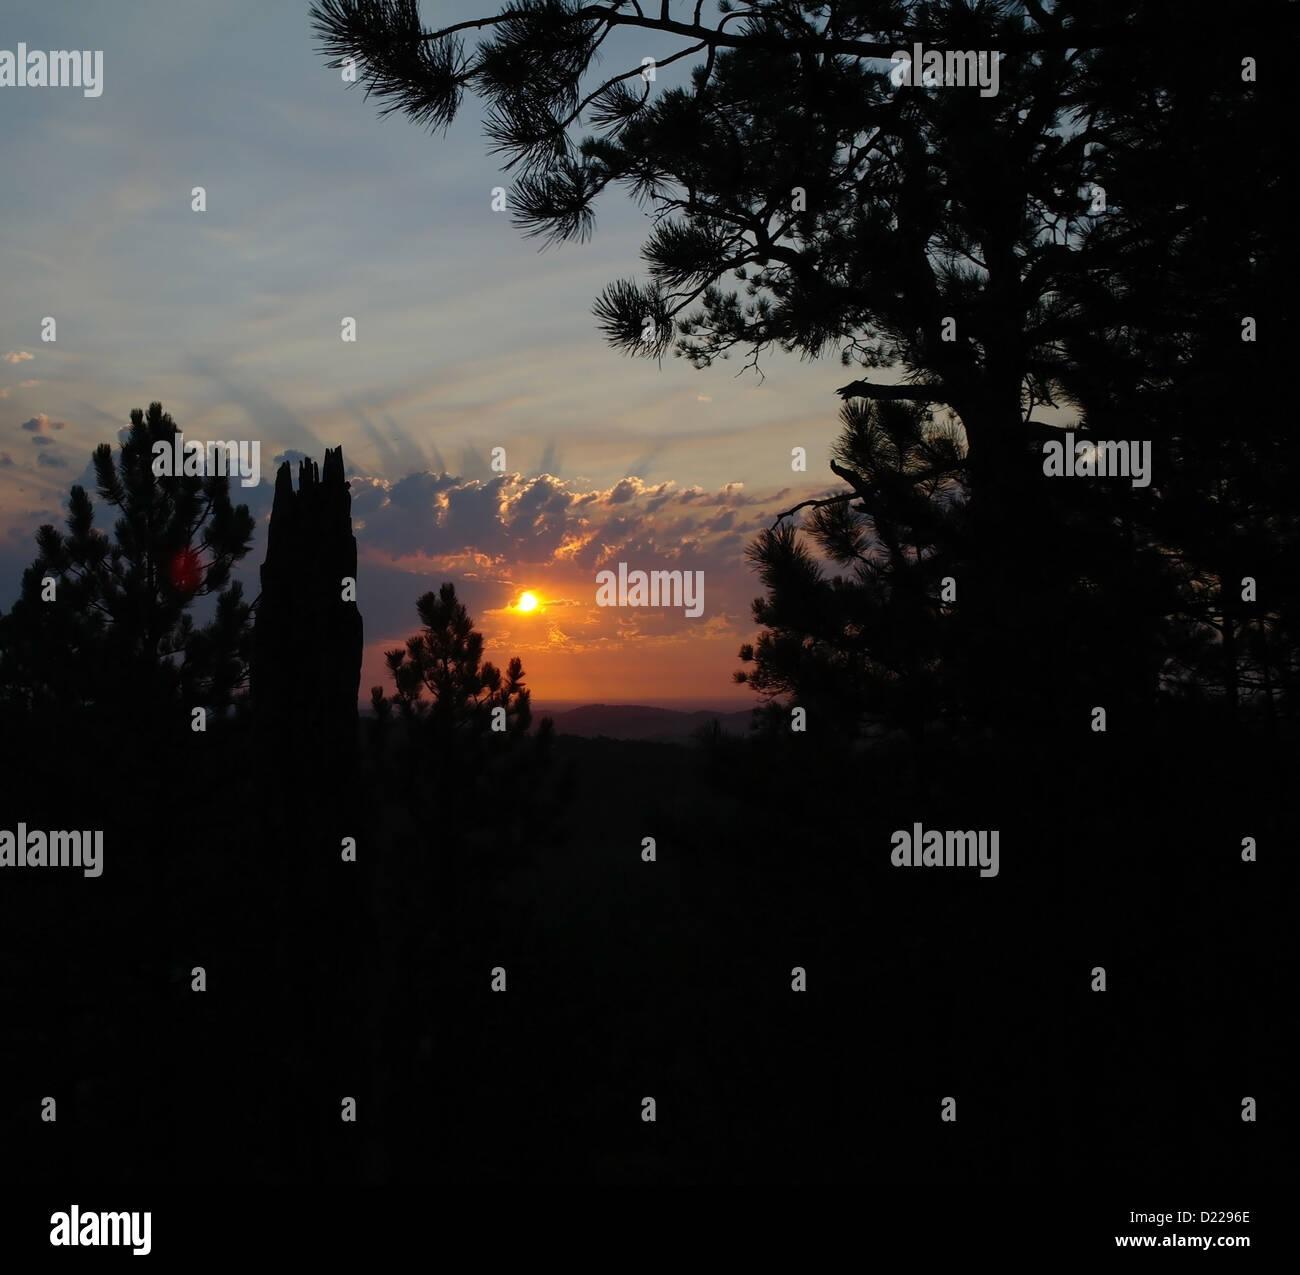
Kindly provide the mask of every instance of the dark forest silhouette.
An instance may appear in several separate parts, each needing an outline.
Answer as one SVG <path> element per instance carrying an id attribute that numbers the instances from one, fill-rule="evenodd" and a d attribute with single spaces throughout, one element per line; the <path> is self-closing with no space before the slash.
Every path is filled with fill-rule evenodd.
<path id="1" fill-rule="evenodd" d="M 598 193 L 621 182 L 658 214 L 643 251 L 651 281 L 611 284 L 595 313 L 616 349 L 707 364 L 735 350 L 841 354 L 864 374 L 846 385 L 825 497 L 781 513 L 748 551 L 762 589 L 738 675 L 759 694 L 756 729 L 741 741 L 707 730 L 692 747 L 568 739 L 532 725 L 522 666 L 493 667 L 451 583 L 415 602 L 422 629 L 388 657 L 394 686 L 357 719 L 362 614 L 343 586 L 359 569 L 341 448 L 279 472 L 258 601 L 248 605 L 228 572 L 250 549 L 252 522 L 219 480 L 151 478 L 147 446 L 176 430 L 159 405 L 135 414 L 116 469 L 107 445 L 94 458 L 101 500 L 123 514 L 111 538 L 94 534 L 89 497 L 74 487 L 67 535 L 42 527 L 20 601 L 0 621 L 0 727 L 28 825 L 109 829 L 103 880 L 7 879 L 0 901 L 6 1050 L 17 1061 L 2 1133 L 33 1177 L 53 1180 L 75 1163 L 112 1178 L 654 1181 L 1076 1179 L 1192 1172 L 1245 1183 L 1275 1172 L 1288 1105 L 1279 1049 L 1297 665 L 1297 449 L 1286 400 L 1296 254 L 1277 187 L 1287 153 L 1279 74 L 1244 80 L 1238 44 L 1265 57 L 1271 5 L 1240 5 L 1234 42 L 1195 38 L 1177 5 L 1145 1 L 988 6 L 762 3 L 743 21 L 682 32 L 625 4 L 605 7 L 622 24 L 703 42 L 689 90 L 616 78 L 584 107 L 599 135 L 570 142 L 605 19 L 568 2 L 530 4 L 490 27 L 477 52 L 409 26 L 415 8 L 324 0 L 312 10 L 328 55 L 359 58 L 364 86 L 420 124 L 449 124 L 467 87 L 490 104 L 489 136 L 517 165 L 515 224 L 555 240 L 585 237 Z M 1008 52 L 1000 94 L 896 88 L 865 63 L 913 43 Z M 1152 483 L 1046 477 L 1042 408 L 1072 411 L 1080 438 L 1150 441 Z M 1003 867 L 997 879 L 891 867 L 892 830 L 1000 829 Z M 188 606 L 206 591 L 219 596 L 214 622 L 196 629 Z M 39 1095 L 62 1094 L 57 1132 L 40 1126 Z M 1239 1119 L 1245 1094 L 1274 1114 L 1257 1125 Z M 960 1123 L 940 1125 L 939 1099 L 958 1094 Z M 211 990 L 190 992 L 190 966 L 202 964 Z M 357 1098 L 358 1123 L 338 1120 L 343 1095 Z"/>

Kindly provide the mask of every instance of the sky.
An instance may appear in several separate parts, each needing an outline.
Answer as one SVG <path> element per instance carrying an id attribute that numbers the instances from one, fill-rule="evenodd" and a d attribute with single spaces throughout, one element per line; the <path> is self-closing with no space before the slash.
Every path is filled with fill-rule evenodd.
<path id="1" fill-rule="evenodd" d="M 318 53 L 306 3 L 6 0 L 0 48 L 103 50 L 102 94 L 87 98 L 78 87 L 1 87 L 0 208 L 0 608 L 13 605 L 41 523 L 63 526 L 70 486 L 95 487 L 89 460 L 96 444 L 116 441 L 132 410 L 160 400 L 188 440 L 259 440 L 262 483 L 237 492 L 258 520 L 254 547 L 236 574 L 255 598 L 277 461 L 342 445 L 359 551 L 358 600 L 365 626 L 362 701 L 374 684 L 393 690 L 382 655 L 418 628 L 415 599 L 450 579 L 485 637 L 487 658 L 500 665 L 519 655 L 536 704 L 632 703 L 743 709 L 756 697 L 732 681 L 739 646 L 758 636 L 750 605 L 762 588 L 743 551 L 782 508 L 841 487 L 826 465 L 840 426 L 837 387 L 855 376 L 833 356 L 815 362 L 774 351 L 748 372 L 743 351 L 709 369 L 629 357 L 606 345 L 590 309 L 606 283 L 646 276 L 639 254 L 650 220 L 621 189 L 600 200 L 592 239 L 542 250 L 491 208 L 493 187 L 511 183 L 482 133 L 480 103 L 470 95 L 448 132 L 432 134 L 398 114 L 387 118 Z M 597 571 L 702 570 L 703 611 L 596 606 Z M 601 68 L 609 73 L 676 50 L 679 42 L 627 31 L 605 43 Z M 421 6 L 425 25 L 445 25 L 497 11 L 491 0 L 441 0 Z M 681 82 L 693 58 L 657 72 L 656 90 Z M 808 473 L 791 471 L 793 447 L 806 447 Z M 542 602 L 531 614 L 516 607 L 525 589 Z M 343 317 L 356 319 L 357 341 L 341 341 Z M 205 187 L 207 211 L 191 210 L 193 187 Z M 41 341 L 44 317 L 57 319 L 57 340 Z M 495 447 L 505 448 L 505 474 L 489 467 Z"/>

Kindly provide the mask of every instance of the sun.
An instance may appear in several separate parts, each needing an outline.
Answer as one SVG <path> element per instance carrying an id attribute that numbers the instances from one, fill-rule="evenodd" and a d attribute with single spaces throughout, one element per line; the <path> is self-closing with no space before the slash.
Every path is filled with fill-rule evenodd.
<path id="1" fill-rule="evenodd" d="M 535 594 L 526 590 L 519 599 L 518 608 L 521 612 L 531 612 L 537 609 L 539 603 Z"/>

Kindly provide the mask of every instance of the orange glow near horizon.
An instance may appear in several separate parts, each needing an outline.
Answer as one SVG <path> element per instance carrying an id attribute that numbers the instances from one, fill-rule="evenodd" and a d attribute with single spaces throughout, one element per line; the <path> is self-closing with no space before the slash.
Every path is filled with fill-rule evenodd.
<path id="1" fill-rule="evenodd" d="M 508 633 L 487 643 L 485 656 L 501 667 L 516 654 L 522 659 L 526 683 L 537 705 L 561 701 L 572 703 L 632 704 L 669 701 L 691 701 L 694 706 L 739 709 L 753 707 L 757 700 L 751 688 L 733 683 L 732 672 L 741 665 L 736 657 L 738 642 L 736 635 L 701 636 L 690 643 L 688 661 L 683 661 L 683 648 L 677 644 L 645 647 L 634 642 L 623 645 L 586 645 L 574 651 L 548 643 L 543 636 L 535 643 L 513 644 Z M 369 712 L 369 688 L 378 684 L 391 694 L 393 680 L 384 660 L 384 651 L 396 643 L 383 638 L 366 645 L 362 679 L 362 710 Z M 528 616 L 530 625 L 515 624 L 518 634 L 542 619 L 544 607 Z"/>

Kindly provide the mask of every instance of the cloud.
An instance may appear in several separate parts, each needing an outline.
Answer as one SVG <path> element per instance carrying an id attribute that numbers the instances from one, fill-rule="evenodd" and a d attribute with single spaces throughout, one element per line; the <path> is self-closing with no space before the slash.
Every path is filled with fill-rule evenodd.
<path id="1" fill-rule="evenodd" d="M 625 478 L 606 489 L 580 490 L 571 482 L 547 474 L 525 479 L 518 475 L 499 475 L 489 480 L 418 471 L 392 484 L 381 479 L 353 478 L 354 516 L 364 523 L 364 542 L 395 560 L 424 557 L 434 559 L 476 554 L 501 565 L 563 563 L 588 567 L 631 548 L 665 562 L 691 557 L 707 539 L 753 535 L 769 522 L 774 505 L 785 493 L 748 494 L 740 483 L 729 483 L 710 493 L 698 487 L 679 490 L 671 480 L 652 485 L 637 477 Z"/>
<path id="2" fill-rule="evenodd" d="M 41 382 L 35 379 L 31 379 L 27 380 L 19 381 L 19 388 L 31 388 L 40 384 Z"/>
<path id="3" fill-rule="evenodd" d="M 44 436 L 34 436 L 30 441 L 37 447 L 54 446 L 55 440 Z"/>
<path id="4" fill-rule="evenodd" d="M 0 452 L 0 468 L 12 467 L 14 464 L 12 457 L 6 452 Z"/>
<path id="5" fill-rule="evenodd" d="M 698 486 L 681 489 L 670 479 L 653 485 L 637 477 L 626 477 L 605 488 L 591 488 L 587 480 L 513 474 L 484 479 L 414 471 L 398 481 L 352 476 L 354 526 L 365 570 L 404 571 L 412 597 L 451 578 L 487 631 L 524 649 L 581 652 L 627 641 L 679 643 L 701 633 L 700 620 L 684 618 L 680 607 L 655 610 L 595 607 L 595 573 L 625 562 L 631 570 L 690 570 L 704 573 L 705 618 L 734 636 L 744 632 L 757 583 L 744 549 L 770 521 L 788 491 L 746 492 L 742 483 L 729 483 L 710 491 Z M 519 630 L 513 603 L 522 587 L 536 589 L 547 611 L 566 615 L 562 630 Z"/>
<path id="6" fill-rule="evenodd" d="M 36 416 L 21 424 L 20 428 L 31 433 L 43 434 L 51 430 L 61 430 L 65 428 L 66 422 L 59 420 L 52 420 L 46 413 L 38 413 Z"/>
<path id="7" fill-rule="evenodd" d="M 0 389 L 0 399 L 8 398 L 10 391 L 10 387 L 4 387 Z"/>
<path id="8" fill-rule="evenodd" d="M 274 455 L 272 462 L 272 469 L 278 472 L 279 466 L 286 461 L 290 463 L 292 472 L 296 483 L 297 467 L 302 460 L 309 459 L 308 454 L 298 449 L 289 449 Z"/>
<path id="9" fill-rule="evenodd" d="M 3 360 L 11 364 L 17 364 L 21 362 L 34 359 L 34 355 L 25 351 L 10 351 L 1 356 Z"/>
<path id="10" fill-rule="evenodd" d="M 40 452 L 37 456 L 37 464 L 48 467 L 67 468 L 67 461 L 56 455 L 46 452 Z"/>
<path id="11" fill-rule="evenodd" d="M 618 504 L 630 501 L 636 496 L 643 486 L 638 478 L 625 478 L 615 485 L 609 494 L 607 499 L 609 504 Z"/>

